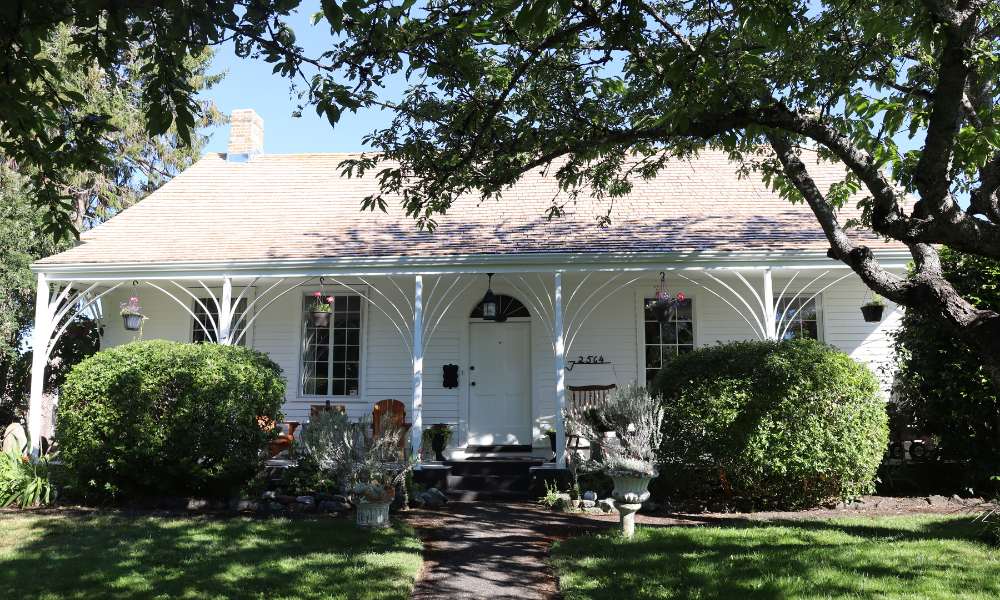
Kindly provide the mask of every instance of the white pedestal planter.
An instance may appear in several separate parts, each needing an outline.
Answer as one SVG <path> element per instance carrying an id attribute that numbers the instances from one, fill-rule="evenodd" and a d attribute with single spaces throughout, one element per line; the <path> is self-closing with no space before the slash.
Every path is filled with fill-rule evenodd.
<path id="1" fill-rule="evenodd" d="M 633 536 L 635 531 L 635 514 L 641 507 L 642 503 L 650 497 L 648 486 L 653 477 L 642 475 L 611 475 L 615 486 L 611 496 L 616 500 L 615 507 L 620 512 L 620 522 L 623 536 L 629 538 Z"/>
<path id="2" fill-rule="evenodd" d="M 389 508 L 392 500 L 381 502 L 368 502 L 360 501 L 356 503 L 356 524 L 361 527 L 380 528 L 388 527 L 390 525 L 389 514 Z"/>

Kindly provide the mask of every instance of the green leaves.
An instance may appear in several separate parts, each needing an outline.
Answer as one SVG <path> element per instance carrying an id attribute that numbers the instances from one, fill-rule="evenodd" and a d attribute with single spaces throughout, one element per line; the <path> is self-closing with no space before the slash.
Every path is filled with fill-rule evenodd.
<path id="1" fill-rule="evenodd" d="M 280 410 L 285 398 L 285 383 L 279 367 L 262 354 L 242 347 L 153 341 L 133 343 L 100 352 L 82 362 L 72 372 L 61 389 L 59 420 L 61 456 L 75 480 L 76 493 L 99 498 L 118 493 L 147 497 L 153 495 L 202 495 L 226 497 L 259 472 L 262 450 L 275 433 L 260 420 L 280 421 Z"/>
<path id="2" fill-rule="evenodd" d="M 674 476 L 690 480 L 699 473 L 708 472 L 723 479 L 732 496 L 761 508 L 807 508 L 831 499 L 847 498 L 870 492 L 888 440 L 885 409 L 876 379 L 869 370 L 833 348 L 809 339 L 780 342 L 739 342 L 704 348 L 679 356 L 660 371 L 652 387 L 653 392 L 662 395 L 665 411 L 662 460 L 682 471 Z"/>

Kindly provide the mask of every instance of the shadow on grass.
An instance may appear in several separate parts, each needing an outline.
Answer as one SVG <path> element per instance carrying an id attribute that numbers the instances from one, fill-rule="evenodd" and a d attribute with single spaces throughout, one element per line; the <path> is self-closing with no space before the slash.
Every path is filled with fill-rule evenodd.
<path id="1" fill-rule="evenodd" d="M 1000 597 L 1000 553 L 974 540 L 976 528 L 963 518 L 905 518 L 858 518 L 821 521 L 742 522 L 719 526 L 642 529 L 630 543 L 608 534 L 578 538 L 561 543 L 554 549 L 554 560 L 566 598 L 736 598 L 745 599 L 880 598 L 884 599 L 953 598 L 987 599 Z"/>
<path id="2" fill-rule="evenodd" d="M 0 589 L 16 591 L 16 598 L 145 598 L 149 597 L 192 598 L 335 598 L 386 599 L 407 598 L 421 566 L 421 544 L 405 526 L 379 531 L 361 531 L 348 521 L 321 518 L 285 520 L 99 516 L 73 516 L 13 517 L 0 524 L 0 532 L 9 542 L 0 543 Z"/>

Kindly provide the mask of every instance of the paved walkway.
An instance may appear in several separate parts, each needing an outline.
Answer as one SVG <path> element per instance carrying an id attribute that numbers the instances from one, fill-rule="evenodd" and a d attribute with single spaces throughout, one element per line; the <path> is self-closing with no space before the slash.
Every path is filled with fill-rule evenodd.
<path id="1" fill-rule="evenodd" d="M 412 596 L 414 600 L 443 599 L 513 599 L 536 600 L 554 598 L 557 593 L 556 580 L 547 562 L 552 541 L 607 527 L 611 524 L 575 515 L 558 514 L 529 503 L 450 502 L 442 511 L 413 510 L 406 520 L 417 529 L 425 544 L 425 568 Z"/>

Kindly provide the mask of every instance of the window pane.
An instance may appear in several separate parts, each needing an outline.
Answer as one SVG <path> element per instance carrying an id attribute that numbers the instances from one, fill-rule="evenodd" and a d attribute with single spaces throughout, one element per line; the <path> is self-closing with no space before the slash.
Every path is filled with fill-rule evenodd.
<path id="1" fill-rule="evenodd" d="M 692 301 L 690 299 L 686 299 L 678 305 L 676 312 L 676 320 L 681 321 L 689 321 L 693 319 Z"/>
<path id="2" fill-rule="evenodd" d="M 669 322 L 661 324 L 661 338 L 660 343 L 672 345 L 677 343 L 677 324 L 674 322 Z"/>
<path id="3" fill-rule="evenodd" d="M 693 324 L 689 322 L 677 324 L 677 342 L 680 344 L 693 344 Z"/>
<path id="4" fill-rule="evenodd" d="M 192 310 L 193 315 L 191 339 L 193 343 L 217 342 L 216 329 L 218 322 L 218 308 L 214 299 L 206 297 L 193 301 Z M 246 345 L 246 338 L 241 336 L 246 323 L 243 318 L 247 308 L 247 298 L 242 298 L 234 307 L 231 325 L 230 339 L 239 341 L 239 345 Z"/>
<path id="5" fill-rule="evenodd" d="M 662 365 L 661 358 L 661 353 L 660 346 L 646 346 L 646 368 L 658 368 Z"/>
<path id="6" fill-rule="evenodd" d="M 787 326 L 783 339 L 788 340 L 803 337 L 814 339 L 819 339 L 818 332 L 818 326 L 819 316 L 816 299 L 797 298 L 793 299 L 783 298 L 777 305 L 777 318 L 783 329 Z"/>
<path id="7" fill-rule="evenodd" d="M 646 322 L 644 327 L 646 356 L 645 361 L 647 382 L 652 379 L 663 365 L 678 354 L 691 351 L 694 347 L 693 324 L 693 307 L 691 299 L 685 299 L 669 317 L 665 323 L 657 323 L 649 310 L 644 311 Z M 644 299 L 644 305 L 648 306 L 652 299 Z"/>
<path id="8" fill-rule="evenodd" d="M 304 374 L 311 368 L 314 380 L 303 379 L 303 393 L 309 394 L 342 396 L 351 393 L 357 394 L 360 363 L 361 297 L 354 295 L 334 296 L 329 326 L 317 328 L 313 326 L 309 313 L 314 300 L 310 293 L 303 298 L 303 325 L 305 334 L 303 338 L 303 350 Z M 311 367 L 305 368 L 308 360 L 316 361 Z"/>
<path id="9" fill-rule="evenodd" d="M 650 322 L 648 320 L 645 324 L 645 344 L 660 344 L 660 324 L 654 321 Z"/>

